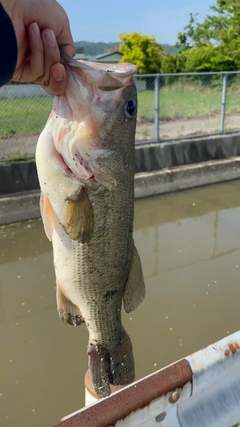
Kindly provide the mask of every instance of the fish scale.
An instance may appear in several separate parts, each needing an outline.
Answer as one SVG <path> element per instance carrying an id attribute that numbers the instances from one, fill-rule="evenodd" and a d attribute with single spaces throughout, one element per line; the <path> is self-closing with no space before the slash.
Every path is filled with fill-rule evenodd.
<path id="1" fill-rule="evenodd" d="M 122 301 L 126 312 L 134 310 L 144 298 L 145 288 L 141 264 L 133 239 L 134 183 L 134 157 L 137 95 L 132 76 L 136 70 L 135 66 L 121 64 L 117 67 L 128 72 L 111 75 L 100 67 L 77 68 L 70 62 L 65 63 L 68 79 L 68 85 L 65 96 L 55 98 L 52 112 L 38 142 L 36 152 L 36 161 L 41 191 L 41 212 L 46 234 L 52 242 L 57 289 L 57 304 L 60 318 L 63 322 L 77 326 L 85 322 L 89 335 L 89 341 L 87 349 L 90 373 L 95 390 L 99 397 L 104 397 L 110 394 L 110 384 L 123 385 L 133 381 L 135 373 L 131 340 L 122 326 L 121 317 Z M 108 70 L 111 65 L 106 65 Z"/>

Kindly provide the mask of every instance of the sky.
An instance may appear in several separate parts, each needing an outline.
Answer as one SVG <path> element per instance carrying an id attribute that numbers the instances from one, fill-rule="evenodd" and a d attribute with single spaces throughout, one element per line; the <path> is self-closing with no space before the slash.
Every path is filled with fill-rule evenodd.
<path id="1" fill-rule="evenodd" d="M 209 12 L 209 7 L 217 2 L 214 0 L 203 0 L 199 1 L 193 0 L 99 0 L 92 1 L 88 0 L 58 0 L 68 14 L 69 19 L 74 41 L 84 40 L 94 42 L 112 42 L 119 41 L 118 34 L 122 32 L 129 33 L 135 31 L 149 36 L 154 35 L 160 44 L 175 44 L 177 40 L 177 36 L 178 32 L 182 31 L 189 21 L 190 12 L 199 14 L 198 19 L 200 23 Z"/>

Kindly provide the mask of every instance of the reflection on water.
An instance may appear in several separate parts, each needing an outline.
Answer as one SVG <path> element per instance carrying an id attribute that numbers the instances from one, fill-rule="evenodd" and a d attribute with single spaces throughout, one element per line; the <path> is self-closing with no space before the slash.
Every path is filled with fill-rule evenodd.
<path id="1" fill-rule="evenodd" d="M 133 313 L 123 316 L 124 324 L 133 341 L 137 379 L 154 371 L 239 329 L 240 321 L 239 308 L 240 286 L 240 180 L 229 183 L 138 201 L 135 206 L 135 240 L 142 259 L 147 288 L 147 296 L 143 304 Z M 1 343 L 0 362 L 0 427 L 50 426 L 59 421 L 61 417 L 84 406 L 83 380 L 87 365 L 86 349 L 87 341 L 86 327 L 74 328 L 61 324 L 56 310 L 51 245 L 45 237 L 41 220 L 0 228 L 0 339 Z"/>

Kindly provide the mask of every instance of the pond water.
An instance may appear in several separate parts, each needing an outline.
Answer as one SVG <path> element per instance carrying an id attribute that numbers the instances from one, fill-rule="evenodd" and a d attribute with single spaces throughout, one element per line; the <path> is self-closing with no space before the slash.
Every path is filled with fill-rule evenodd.
<path id="1" fill-rule="evenodd" d="M 147 289 L 146 299 L 136 311 L 127 315 L 123 313 L 123 323 L 132 340 L 136 365 L 136 380 L 238 330 L 240 326 L 239 301 L 240 293 L 240 180 L 233 182 L 135 201 L 135 242 L 141 256 Z M 41 220 L 0 227 L 0 423 L 1 427 L 52 426 L 64 416 L 84 406 L 84 377 L 87 367 L 87 331 L 84 325 L 78 328 L 64 325 L 59 321 L 55 300 L 55 281 L 52 263 L 52 248 L 44 233 Z"/>

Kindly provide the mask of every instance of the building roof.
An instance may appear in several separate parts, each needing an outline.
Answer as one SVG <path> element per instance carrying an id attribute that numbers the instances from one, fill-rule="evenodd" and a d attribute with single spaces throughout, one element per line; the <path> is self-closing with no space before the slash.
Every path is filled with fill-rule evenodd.
<path id="1" fill-rule="evenodd" d="M 114 51 L 112 52 L 111 52 L 103 54 L 96 56 L 97 61 L 99 59 L 107 58 L 107 57 L 116 55 L 116 54 L 121 56 L 122 57 L 123 55 L 124 54 L 118 51 Z"/>

